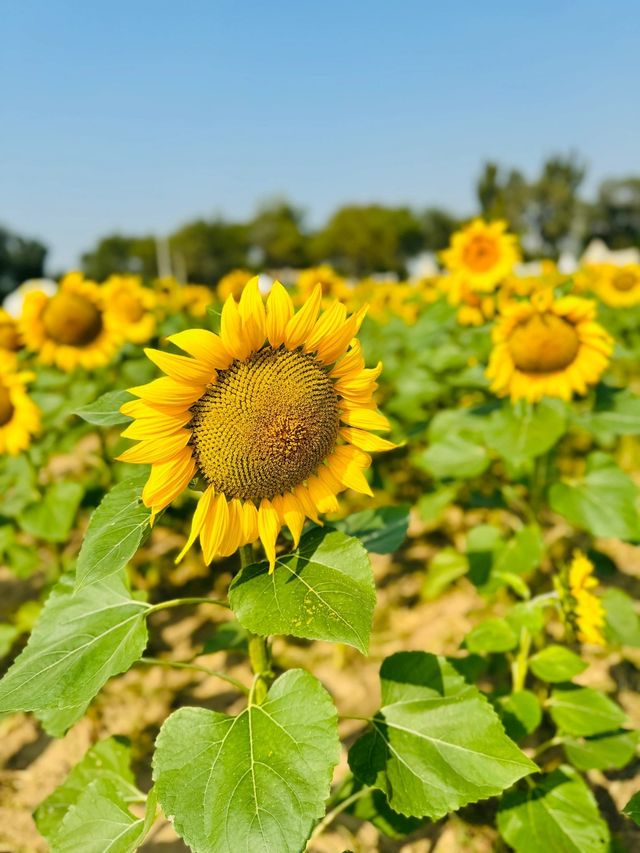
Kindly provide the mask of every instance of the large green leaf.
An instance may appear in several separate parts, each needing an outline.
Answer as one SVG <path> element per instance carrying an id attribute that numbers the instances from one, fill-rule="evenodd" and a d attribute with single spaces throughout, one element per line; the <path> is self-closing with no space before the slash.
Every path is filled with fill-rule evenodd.
<path id="1" fill-rule="evenodd" d="M 623 809 L 623 813 L 633 821 L 636 825 L 640 826 L 640 791 L 632 797 Z"/>
<path id="2" fill-rule="evenodd" d="M 588 666 L 578 655 L 562 646 L 552 644 L 530 657 L 530 666 L 534 674 L 542 680 L 551 683 L 563 682 L 568 681 L 585 670 Z"/>
<path id="3" fill-rule="evenodd" d="M 126 390 L 108 391 L 93 402 L 76 409 L 75 414 L 91 424 L 102 426 L 108 426 L 129 423 L 131 418 L 121 413 L 119 408 L 134 397 Z"/>
<path id="4" fill-rule="evenodd" d="M 556 482 L 552 485 L 549 492 L 549 500 L 551 508 L 579 528 L 587 530 L 595 536 L 635 540 L 640 538 L 640 517 L 637 506 L 638 490 L 634 483 L 613 461 L 609 456 L 601 453 L 593 453 L 588 457 L 586 474 L 582 481 L 575 483 Z"/>
<path id="5" fill-rule="evenodd" d="M 50 542 L 63 542 L 67 540 L 84 493 L 84 487 L 79 483 L 68 481 L 61 481 L 52 484 L 38 502 L 25 508 L 20 515 L 18 520 L 21 527 L 32 535 Z"/>
<path id="6" fill-rule="evenodd" d="M 552 690 L 548 703 L 551 715 L 559 730 L 570 735 L 587 736 L 615 731 L 628 720 L 622 708 L 604 694 L 595 689 L 573 685 L 565 685 Z"/>
<path id="7" fill-rule="evenodd" d="M 384 791 L 393 810 L 408 816 L 427 816 L 434 820 L 469 803 L 496 795 L 537 768 L 506 735 L 497 714 L 480 692 L 466 682 L 446 660 L 423 652 L 402 652 L 387 658 L 381 667 L 382 708 L 371 721 L 373 729 L 358 740 L 349 752 L 349 762 L 354 775 L 363 782 Z"/>
<path id="8" fill-rule="evenodd" d="M 332 522 L 332 526 L 350 536 L 358 537 L 367 551 L 380 554 L 392 553 L 400 547 L 406 538 L 409 520 L 409 506 L 388 506 L 369 509 L 353 514 L 340 521 Z"/>
<path id="9" fill-rule="evenodd" d="M 609 831 L 599 812 L 593 795 L 580 776 L 571 767 L 563 767 L 543 777 L 535 787 L 526 790 L 509 792 L 503 797 L 498 815 L 498 827 L 506 842 L 518 853 L 540 853 L 547 850 L 556 853 L 605 853 L 609 848 Z"/>
<path id="10" fill-rule="evenodd" d="M 620 391 L 603 386 L 598 386 L 597 405 L 593 411 L 577 414 L 574 419 L 576 423 L 588 431 L 604 444 L 610 444 L 617 435 L 636 435 L 640 433 L 640 397 L 629 390 Z"/>
<path id="11" fill-rule="evenodd" d="M 534 406 L 518 404 L 517 408 L 507 403 L 500 409 L 492 413 L 485 435 L 486 444 L 512 465 L 518 468 L 527 461 L 544 453 L 554 446 L 566 430 L 567 416 L 567 406 L 558 400 L 544 400 Z"/>
<path id="12" fill-rule="evenodd" d="M 248 630 L 260 635 L 285 634 L 304 638 L 348 643 L 366 654 L 375 603 L 375 592 L 370 562 L 361 542 L 338 531 L 315 529 L 303 537 L 297 550 L 278 558 L 274 572 L 269 574 L 267 561 L 244 568 L 233 581 L 229 595 L 231 606 L 240 623 Z"/>
<path id="13" fill-rule="evenodd" d="M 275 681 L 262 705 L 252 705 L 235 717 L 201 708 L 181 708 L 166 720 L 158 736 L 153 764 L 158 799 L 166 816 L 172 816 L 175 829 L 196 853 L 236 853 L 241 850 L 269 853 L 301 853 L 315 823 L 323 815 L 333 770 L 340 755 L 336 711 L 329 695 L 315 678 L 302 670 L 290 670 Z"/>
<path id="14" fill-rule="evenodd" d="M 600 769 L 598 770 L 619 769 L 629 763 L 636 753 L 638 742 L 638 731 L 623 731 L 586 738 L 568 738 L 563 741 L 563 746 L 567 757 L 575 767 L 581 770 Z"/>
<path id="15" fill-rule="evenodd" d="M 457 434 L 452 434 L 432 444 L 414 459 L 417 463 L 437 479 L 445 479 L 449 478 L 468 479 L 482 474 L 489 465 L 489 457 L 484 447 Z"/>
<path id="16" fill-rule="evenodd" d="M 18 711 L 32 711 L 40 716 L 48 730 L 55 735 L 61 734 L 82 716 L 91 700 L 110 677 L 126 670 L 140 657 L 147 641 L 145 615 L 148 605 L 132 598 L 123 578 L 114 575 L 107 580 L 74 593 L 72 577 L 63 576 L 51 592 L 37 622 L 27 645 L 0 682 L 0 716 Z"/>
<path id="17" fill-rule="evenodd" d="M 80 589 L 120 573 L 135 553 L 149 527 L 150 519 L 150 510 L 141 503 L 141 489 L 148 475 L 146 468 L 115 486 L 103 499 L 92 515 L 78 558 L 76 570 L 76 587 Z"/>
<path id="18" fill-rule="evenodd" d="M 606 621 L 605 632 L 609 643 L 640 647 L 640 619 L 633 599 L 623 591 L 609 586 L 602 595 L 601 599 L 606 615 Z"/>

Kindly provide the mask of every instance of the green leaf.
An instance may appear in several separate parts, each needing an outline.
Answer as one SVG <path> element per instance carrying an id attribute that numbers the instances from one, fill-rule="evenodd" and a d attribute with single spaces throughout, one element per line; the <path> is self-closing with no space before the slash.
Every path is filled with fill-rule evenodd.
<path id="1" fill-rule="evenodd" d="M 427 816 L 434 820 L 469 803 L 496 795 L 537 768 L 505 734 L 497 714 L 480 692 L 466 682 L 446 660 L 424 652 L 402 652 L 387 658 L 381 667 L 382 708 L 371 721 L 373 728 L 356 742 L 349 753 L 349 763 L 357 779 L 384 791 L 393 810 L 408 816 Z"/>
<path id="2" fill-rule="evenodd" d="M 360 820 L 368 822 L 385 835 L 390 838 L 399 840 L 414 832 L 425 823 L 425 819 L 405 816 L 394 812 L 389 805 L 384 793 L 377 789 L 370 789 L 349 808 L 348 812 Z"/>
<path id="3" fill-rule="evenodd" d="M 492 570 L 492 574 L 515 573 L 519 575 L 528 574 L 539 567 L 544 551 L 544 546 L 539 528 L 535 525 L 521 527 L 497 554 Z"/>
<path id="4" fill-rule="evenodd" d="M 623 813 L 633 821 L 636 825 L 640 826 L 640 791 L 632 797 L 623 809 Z"/>
<path id="5" fill-rule="evenodd" d="M 519 740 L 535 731 L 542 721 L 542 711 L 537 697 L 530 690 L 521 690 L 499 698 L 498 705 L 502 721 L 508 736 L 515 740 Z"/>
<path id="6" fill-rule="evenodd" d="M 586 738 L 569 738 L 563 741 L 563 746 L 568 760 L 577 768 L 584 771 L 594 769 L 605 770 L 620 769 L 628 764 L 636 753 L 638 742 L 638 731 L 621 731 L 611 734 L 607 734 Z"/>
<path id="7" fill-rule="evenodd" d="M 133 775 L 130 769 L 130 747 L 116 738 L 112 737 L 97 743 L 89 749 L 82 760 L 74 766 L 62 784 L 40 804 L 34 816 L 38 830 L 51 844 L 58 831 L 64 816 L 70 807 L 76 804 L 83 792 L 91 782 L 100 779 L 109 781 L 125 801 L 139 801 L 141 796 L 135 784 Z"/>
<path id="8" fill-rule="evenodd" d="M 380 554 L 394 553 L 402 544 L 406 537 L 409 521 L 409 506 L 388 506 L 365 510 L 351 515 L 343 520 L 332 522 L 331 526 L 350 536 L 358 537 L 367 551 Z"/>
<path id="9" fill-rule="evenodd" d="M 34 536 L 49 542 L 66 542 L 75 519 L 76 514 L 84 493 L 84 488 L 81 484 L 68 481 L 61 481 L 52 484 L 47 490 L 39 502 L 24 509 L 18 519 L 21 527 L 27 532 Z"/>
<path id="10" fill-rule="evenodd" d="M 506 404 L 491 415 L 485 437 L 487 445 L 513 466 L 520 467 L 527 461 L 546 452 L 557 443 L 566 430 L 568 410 L 565 404 L 558 400 L 544 400 L 533 406 L 514 406 Z"/>
<path id="11" fill-rule="evenodd" d="M 213 636 L 207 639 L 202 650 L 203 655 L 221 651 L 247 651 L 248 643 L 247 645 L 248 636 L 247 632 L 237 620 L 233 619 L 224 622 L 217 627 Z"/>
<path id="12" fill-rule="evenodd" d="M 36 484 L 36 473 L 28 458 L 24 453 L 13 457 L 6 456 L 0 460 L 0 492 L 2 499 L 0 510 L 1 515 L 8 518 L 15 518 L 23 511 L 26 506 L 38 500 L 40 496 Z"/>
<path id="13" fill-rule="evenodd" d="M 27 645 L 0 682 L 0 716 L 19 711 L 33 711 L 46 721 L 49 732 L 57 737 L 81 717 L 92 699 L 111 676 L 127 670 L 141 655 L 148 639 L 144 617 L 149 605 L 132 599 L 124 580 L 114 575 L 108 580 L 77 592 L 73 591 L 73 580 L 66 575 L 60 579 L 49 596 Z"/>
<path id="14" fill-rule="evenodd" d="M 610 444 L 617 435 L 636 435 L 640 433 L 640 397 L 629 390 L 618 391 L 600 385 L 598 407 L 591 412 L 577 414 L 574 419 L 577 424 L 590 432 L 596 439 L 604 444 Z"/>
<path id="15" fill-rule="evenodd" d="M 133 419 L 119 412 L 121 405 L 135 398 L 127 390 L 116 390 L 107 392 L 94 401 L 75 410 L 74 414 L 93 425 L 102 426 L 109 426 L 128 423 Z"/>
<path id="16" fill-rule="evenodd" d="M 0 624 L 0 659 L 4 658 L 10 651 L 20 632 L 15 625 L 2 623 L 4 624 Z"/>
<path id="17" fill-rule="evenodd" d="M 468 562 L 466 557 L 451 547 L 447 547 L 438 551 L 430 561 L 427 568 L 427 572 L 421 590 L 421 597 L 425 600 L 433 600 L 439 597 L 448 586 L 468 571 Z"/>
<path id="18" fill-rule="evenodd" d="M 530 657 L 530 668 L 537 677 L 544 681 L 552 683 L 569 681 L 587 668 L 587 664 L 577 655 L 564 647 L 557 645 L 550 645 Z"/>
<path id="19" fill-rule="evenodd" d="M 445 510 L 454 503 L 458 493 L 458 485 L 442 487 L 434 491 L 423 494 L 418 501 L 416 507 L 423 521 L 433 523 L 439 520 Z"/>
<path id="20" fill-rule="evenodd" d="M 165 720 L 157 740 L 153 768 L 158 798 L 165 814 L 172 817 L 174 828 L 194 851 L 213 853 L 236 853 L 240 850 L 268 853 L 301 853 L 315 823 L 324 813 L 333 771 L 340 754 L 336 710 L 327 692 L 313 676 L 301 670 L 290 670 L 275 681 L 262 705 L 252 705 L 234 717 L 200 708 L 181 708 Z"/>
<path id="21" fill-rule="evenodd" d="M 470 652 L 480 654 L 500 652 L 505 652 L 515 648 L 518 644 L 518 637 L 507 621 L 501 618 L 487 618 L 471 630 L 466 636 L 464 641 L 465 645 Z"/>
<path id="22" fill-rule="evenodd" d="M 553 690 L 548 701 L 550 713 L 559 730 L 570 735 L 586 736 L 615 731 L 627 721 L 626 714 L 618 705 L 602 693 L 594 689 L 575 685 L 567 685 Z"/>
<path id="23" fill-rule="evenodd" d="M 509 792 L 503 797 L 498 814 L 498 828 L 505 841 L 518 853 L 539 853 L 546 850 L 561 853 L 605 853 L 609 848 L 609 831 L 599 812 L 593 795 L 580 776 L 571 767 L 563 767 L 543 777 L 535 787 L 523 791 L 517 790 Z"/>
<path id="24" fill-rule="evenodd" d="M 505 618 L 519 637 L 522 628 L 526 628 L 533 636 L 542 631 L 545 622 L 544 617 L 544 602 L 533 601 L 520 602 L 512 606 Z"/>
<path id="25" fill-rule="evenodd" d="M 489 458 L 485 448 L 456 434 L 452 434 L 433 444 L 416 457 L 415 461 L 437 479 L 445 479 L 449 478 L 466 479 L 478 476 L 484 472 L 489 464 Z"/>
<path id="26" fill-rule="evenodd" d="M 365 550 L 358 539 L 348 537 L 339 531 L 315 529 L 303 537 L 297 550 L 278 558 L 275 571 L 269 574 L 267 561 L 243 568 L 231 584 L 229 596 L 232 609 L 240 622 L 247 630 L 260 635 L 285 634 L 303 638 L 348 643 L 365 654 L 368 646 L 375 603 L 375 592 L 370 562 Z"/>
<path id="27" fill-rule="evenodd" d="M 76 572 L 76 585 L 78 590 L 120 573 L 136 552 L 144 535 L 149 530 L 150 510 L 141 503 L 141 489 L 148 476 L 146 465 L 143 470 L 117 485 L 104 497 L 92 516 L 78 557 Z"/>
<path id="28" fill-rule="evenodd" d="M 611 537 L 629 540 L 640 539 L 640 518 L 637 507 L 638 490 L 634 483 L 613 461 L 609 456 L 601 453 L 593 453 L 588 457 L 586 474 L 581 482 L 572 484 L 561 482 L 553 483 L 549 492 L 550 507 L 580 529 L 584 529 L 599 537 Z"/>
<path id="29" fill-rule="evenodd" d="M 610 643 L 640 647 L 640 622 L 633 599 L 621 590 L 609 586 L 603 593 L 601 599 L 606 615 L 606 626 L 605 630 L 606 636 Z"/>

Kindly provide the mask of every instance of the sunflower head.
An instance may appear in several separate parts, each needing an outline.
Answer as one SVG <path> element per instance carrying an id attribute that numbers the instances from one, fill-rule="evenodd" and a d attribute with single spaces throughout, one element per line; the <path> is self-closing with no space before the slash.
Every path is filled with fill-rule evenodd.
<path id="1" fill-rule="evenodd" d="M 151 350 L 146 353 L 167 375 L 130 391 L 139 399 L 125 404 L 121 410 L 135 420 L 122 434 L 139 442 L 120 457 L 123 461 L 152 464 L 151 474 L 143 492 L 143 501 L 156 513 L 168 505 L 196 476 L 206 486 L 195 510 L 191 532 L 183 553 L 199 538 L 207 563 L 216 555 L 227 555 L 260 537 L 273 569 L 275 562 L 275 544 L 280 528 L 287 524 L 297 544 L 305 519 L 338 509 L 337 496 L 345 487 L 372 494 L 363 473 L 370 463 L 369 451 L 390 449 L 393 445 L 369 431 L 389 429 L 387 421 L 376 409 L 372 398 L 381 366 L 367 370 L 355 337 L 364 316 L 364 309 L 350 316 L 338 301 L 320 315 L 322 289 L 319 284 L 297 314 L 285 288 L 276 281 L 264 306 L 255 277 L 246 286 L 238 303 L 229 295 L 222 310 L 220 336 L 203 329 L 174 334 L 169 340 L 189 356 Z"/>
<path id="2" fill-rule="evenodd" d="M 515 235 L 507 233 L 507 223 L 501 220 L 486 223 L 481 219 L 476 219 L 452 235 L 449 248 L 441 252 L 441 260 L 450 273 L 465 279 L 470 288 L 481 291 L 491 291 L 507 276 L 512 272 L 513 268 L 520 258 Z"/>
<path id="3" fill-rule="evenodd" d="M 131 275 L 113 275 L 104 284 L 104 294 L 105 302 L 109 307 L 110 314 L 118 324 L 125 338 L 134 343 L 141 344 L 147 342 L 155 332 L 156 320 L 153 310 L 157 300 L 155 293 L 149 288 L 143 286 L 139 277 Z"/>
<path id="4" fill-rule="evenodd" d="M 588 385 L 597 382 L 608 364 L 612 349 L 612 341 L 604 329 L 595 322 L 595 305 L 591 302 L 571 295 L 556 300 L 549 289 L 536 292 L 528 301 L 514 303 L 506 306 L 493 331 L 494 346 L 487 371 L 492 390 L 500 395 L 510 395 L 513 401 L 523 398 L 535 403 L 545 395 L 570 400 L 574 393 L 585 394 Z"/>
<path id="5" fill-rule="evenodd" d="M 309 268 L 302 271 L 299 276 L 297 282 L 297 288 L 299 296 L 302 302 L 309 297 L 317 284 L 321 285 L 324 299 L 342 299 L 346 297 L 348 293 L 348 288 L 346 280 L 341 276 L 328 264 L 324 264 L 317 267 Z"/>
<path id="6" fill-rule="evenodd" d="M 609 264 L 604 264 L 599 267 L 594 279 L 593 287 L 597 294 L 604 303 L 613 307 L 628 307 L 640 304 L 640 264 L 635 263 L 622 266 L 616 266 Z"/>
<path id="7" fill-rule="evenodd" d="M 56 293 L 49 295 L 40 291 L 32 291 L 26 295 L 20 322 L 20 330 L 27 348 L 37 353 L 42 364 L 54 364 L 62 370 L 71 371 L 78 367 L 89 369 L 105 365 L 112 359 L 122 339 L 117 320 L 105 307 L 104 293 L 96 283 L 84 279 L 80 273 L 71 273 L 64 277 Z"/>
<path id="8" fill-rule="evenodd" d="M 7 353 L 15 353 L 22 347 L 22 341 L 17 322 L 14 317 L 4 310 L 0 308 L 0 351 Z"/>
<path id="9" fill-rule="evenodd" d="M 4 354 L 0 354 L 0 454 L 15 455 L 29 447 L 33 435 L 40 430 L 40 411 L 33 401 L 29 397 L 26 390 L 27 382 L 33 378 L 33 374 L 25 372 L 18 372 L 15 368 L 15 359 L 9 357 Z"/>
<path id="10" fill-rule="evenodd" d="M 253 273 L 245 269 L 235 269 L 223 276 L 218 282 L 216 289 L 219 299 L 223 301 L 227 299 L 230 295 L 237 299 L 239 299 L 245 286 L 253 276 Z"/>
<path id="11" fill-rule="evenodd" d="M 568 622 L 581 642 L 597 645 L 606 645 L 603 633 L 605 625 L 605 612 L 602 603 L 593 590 L 598 586 L 597 581 L 594 577 L 594 567 L 590 560 L 580 551 L 575 551 L 567 572 L 566 580 L 561 591 L 564 613 Z"/>

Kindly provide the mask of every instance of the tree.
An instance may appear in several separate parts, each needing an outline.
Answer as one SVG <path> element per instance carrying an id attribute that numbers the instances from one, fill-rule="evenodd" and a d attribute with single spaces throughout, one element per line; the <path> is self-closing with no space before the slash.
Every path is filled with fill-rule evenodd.
<path id="1" fill-rule="evenodd" d="M 44 276 L 44 266 L 47 250 L 45 245 L 34 239 L 23 237 L 5 228 L 0 228 L 0 294 L 5 295 L 13 290 L 22 282 L 30 278 L 38 278 Z"/>
<path id="2" fill-rule="evenodd" d="M 343 272 L 353 275 L 366 275 L 375 272 L 391 272 L 404 273 L 407 260 L 423 248 L 424 238 L 422 225 L 418 218 L 407 208 L 387 208 L 380 205 L 358 206 L 352 205 L 343 207 L 333 214 L 326 226 L 315 237 L 313 243 L 313 254 L 318 261 L 327 261 Z"/>
<path id="3" fill-rule="evenodd" d="M 446 211 L 438 208 L 427 208 L 421 216 L 423 237 L 423 248 L 432 252 L 437 252 L 447 247 L 450 241 L 452 233 L 460 227 L 461 222 L 459 218 L 455 217 Z"/>
<path id="4" fill-rule="evenodd" d="M 308 264 L 308 238 L 303 232 L 303 212 L 292 206 L 285 200 L 275 200 L 262 205 L 249 225 L 249 233 L 252 246 L 259 250 L 261 265 L 270 268 L 288 266 L 300 267 Z"/>
<path id="5" fill-rule="evenodd" d="M 493 162 L 486 162 L 477 183 L 476 191 L 482 215 L 488 220 L 497 219 L 505 219 L 509 224 L 512 230 L 520 233 L 526 229 L 526 214 L 530 199 L 530 189 L 522 173 L 515 169 L 507 171 Z"/>
<path id="6" fill-rule="evenodd" d="M 588 226 L 588 236 L 602 239 L 612 250 L 633 247 L 640 247 L 640 178 L 631 177 L 622 179 L 608 179 L 600 185 L 596 201 L 590 211 Z"/>
<path id="7" fill-rule="evenodd" d="M 573 153 L 567 156 L 552 156 L 544 163 L 540 177 L 531 187 L 532 202 L 530 208 L 531 226 L 540 243 L 540 249 L 545 256 L 558 257 L 568 238 L 573 237 L 578 238 L 578 215 L 581 205 L 578 195 L 578 190 L 584 179 L 586 172 L 585 167 Z"/>
<path id="8" fill-rule="evenodd" d="M 244 225 L 225 222 L 219 218 L 213 221 L 199 220 L 186 224 L 169 237 L 170 252 L 174 258 L 179 255 L 180 267 L 184 268 L 188 280 L 214 286 L 222 276 L 234 268 L 245 267 L 250 246 L 248 228 Z"/>
<path id="9" fill-rule="evenodd" d="M 154 238 L 149 236 L 141 237 L 133 237 L 116 234 L 101 238 L 94 249 L 82 255 L 81 261 L 84 273 L 90 278 L 99 281 L 105 280 L 109 275 L 117 273 L 133 273 L 148 277 L 157 275 L 156 247 Z"/>

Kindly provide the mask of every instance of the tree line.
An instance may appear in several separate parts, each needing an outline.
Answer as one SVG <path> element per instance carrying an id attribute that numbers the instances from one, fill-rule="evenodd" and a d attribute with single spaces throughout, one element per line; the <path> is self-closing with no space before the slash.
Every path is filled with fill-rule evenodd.
<path id="1" fill-rule="evenodd" d="M 505 218 L 520 237 L 526 258 L 544 257 L 557 259 L 564 250 L 578 255 L 592 238 L 601 238 L 611 249 L 640 247 L 640 176 L 602 181 L 593 200 L 586 200 L 582 193 L 587 167 L 576 154 L 549 157 L 533 180 L 526 177 L 521 171 L 486 161 L 476 182 L 477 209 L 462 218 L 439 206 L 421 210 L 377 204 L 341 206 L 319 230 L 308 227 L 304 211 L 282 198 L 263 204 L 249 222 L 231 222 L 220 217 L 190 221 L 171 234 L 162 245 L 164 255 L 170 259 L 173 270 L 190 281 L 214 284 L 227 272 L 236 268 L 268 269 L 297 268 L 327 262 L 346 275 L 363 276 L 378 272 L 406 273 L 407 262 L 422 251 L 437 252 L 448 244 L 451 234 L 470 216 L 481 214 L 487 218 Z M 151 277 L 158 274 L 158 241 L 154 235 L 113 234 L 103 237 L 81 258 L 83 272 L 99 281 L 116 272 L 132 272 Z M 46 253 L 44 245 L 0 229 L 0 284 L 5 292 L 24 278 L 42 274 Z"/>

